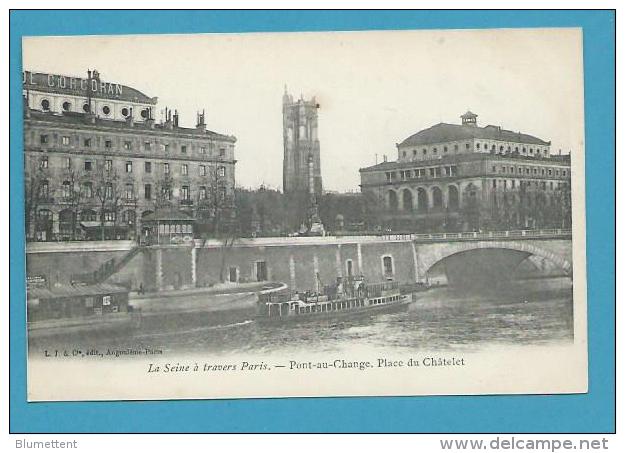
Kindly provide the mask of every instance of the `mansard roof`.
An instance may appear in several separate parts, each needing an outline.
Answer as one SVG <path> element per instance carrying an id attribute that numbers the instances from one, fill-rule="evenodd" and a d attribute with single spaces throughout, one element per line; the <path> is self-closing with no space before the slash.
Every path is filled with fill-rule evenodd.
<path id="1" fill-rule="evenodd" d="M 399 144 L 400 147 L 407 146 L 413 146 L 428 145 L 454 141 L 460 141 L 470 139 L 482 139 L 531 144 L 548 146 L 551 143 L 531 135 L 523 133 L 503 129 L 498 126 L 489 125 L 484 127 L 480 127 L 473 125 L 463 125 L 444 123 L 440 123 L 428 128 L 420 131 L 412 135 Z"/>

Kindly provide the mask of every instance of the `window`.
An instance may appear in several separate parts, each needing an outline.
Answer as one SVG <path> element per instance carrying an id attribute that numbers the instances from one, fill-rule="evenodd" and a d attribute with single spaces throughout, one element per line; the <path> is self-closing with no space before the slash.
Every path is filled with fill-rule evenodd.
<path id="1" fill-rule="evenodd" d="M 181 174 L 184 176 L 188 175 L 188 164 L 182 164 L 181 167 Z"/>
<path id="2" fill-rule="evenodd" d="M 152 169 L 152 167 L 151 162 L 145 162 L 144 165 L 144 169 L 145 173 L 151 173 Z"/>
<path id="3" fill-rule="evenodd" d="M 121 109 L 121 113 L 124 117 L 128 117 L 129 113 L 129 109 L 126 107 L 125 107 Z"/>
<path id="4" fill-rule="evenodd" d="M 437 149 L 435 146 L 433 149 L 433 153 L 436 154 L 437 154 Z"/>
<path id="5" fill-rule="evenodd" d="M 133 184 L 126 184 L 125 189 L 125 198 L 128 200 L 132 200 L 134 197 L 134 189 Z"/>
<path id="6" fill-rule="evenodd" d="M 186 154 L 187 152 L 187 145 L 182 145 L 181 148 L 181 153 Z"/>
<path id="7" fill-rule="evenodd" d="M 42 181 L 39 187 L 39 197 L 42 198 L 48 198 L 49 194 L 49 184 L 47 180 L 43 180 L 45 181 Z"/>
<path id="8" fill-rule="evenodd" d="M 92 139 L 90 138 L 85 138 L 83 141 L 84 148 L 85 147 L 91 147 L 92 141 Z"/>
<path id="9" fill-rule="evenodd" d="M 172 196 L 171 189 L 168 187 L 163 187 L 161 190 L 161 194 L 163 199 L 167 200 L 171 200 L 171 194 Z"/>
<path id="10" fill-rule="evenodd" d="M 511 180 L 511 186 L 513 190 L 515 187 L 516 180 L 515 182 L 515 180 Z"/>
<path id="11" fill-rule="evenodd" d="M 71 197 L 71 183 L 68 181 L 63 181 L 62 186 L 62 197 L 66 199 Z"/>
<path id="12" fill-rule="evenodd" d="M 61 141 L 62 145 L 68 146 L 70 143 L 70 137 L 68 136 L 62 136 Z"/>
<path id="13" fill-rule="evenodd" d="M 202 200 L 206 199 L 206 187 L 204 186 L 200 186 L 199 189 L 199 199 Z"/>
<path id="14" fill-rule="evenodd" d="M 448 147 L 446 146 L 443 147 L 443 152 L 446 152 L 444 153 L 448 152 Z"/>
<path id="15" fill-rule="evenodd" d="M 50 109 L 50 101 L 46 99 L 43 99 L 40 104 L 42 108 L 43 111 L 49 111 Z"/>
<path id="16" fill-rule="evenodd" d="M 163 145 L 163 151 L 166 153 L 170 152 L 169 151 L 169 147 L 171 146 L 167 143 L 166 143 L 164 144 Z"/>
<path id="17" fill-rule="evenodd" d="M 72 161 L 70 157 L 66 157 L 65 160 L 65 168 L 69 170 L 70 169 L 72 168 Z"/>
<path id="18" fill-rule="evenodd" d="M 415 150 L 417 149 L 413 150 L 413 156 L 416 156 L 417 154 L 417 150 Z"/>
<path id="19" fill-rule="evenodd" d="M 105 186 L 105 191 L 104 193 L 105 199 L 112 199 L 113 197 L 113 186 L 111 182 L 107 182 Z"/>
<path id="20" fill-rule="evenodd" d="M 219 152 L 219 156 L 221 157 L 225 157 L 226 152 L 225 148 L 220 148 Z"/>
<path id="21" fill-rule="evenodd" d="M 492 182 L 492 187 L 495 188 L 496 188 L 496 179 L 493 179 Z"/>
<path id="22" fill-rule="evenodd" d="M 111 111 L 110 107 L 108 105 L 104 105 L 106 106 L 103 106 L 102 111 L 106 116 L 110 115 Z"/>
<path id="23" fill-rule="evenodd" d="M 151 200 L 151 184 L 145 184 L 144 189 L 144 198 L 147 200 Z"/>
<path id="24" fill-rule="evenodd" d="M 218 176 L 221 177 L 225 177 L 226 173 L 226 168 L 222 166 L 221 165 L 218 169 Z"/>
<path id="25" fill-rule="evenodd" d="M 500 152 L 503 152 L 504 148 L 503 146 L 500 146 L 499 149 Z"/>
<path id="26" fill-rule="evenodd" d="M 115 220 L 115 212 L 110 211 L 106 211 L 104 214 L 104 220 L 110 222 L 116 221 Z M 103 306 L 105 303 L 104 304 L 105 300 L 108 297 L 108 304 L 110 304 L 110 296 L 105 296 L 103 298 Z"/>
<path id="27" fill-rule="evenodd" d="M 90 110 L 90 105 L 89 103 L 85 103 L 84 105 L 83 103 L 83 110 L 85 113 L 89 113 L 91 109 Z"/>
<path id="28" fill-rule="evenodd" d="M 548 169 L 548 175 L 551 176 L 552 174 L 552 169 Z"/>
<path id="29" fill-rule="evenodd" d="M 384 256 L 383 259 L 383 269 L 384 277 L 387 278 L 392 278 L 394 273 L 393 264 L 393 260 L 391 256 Z"/>
<path id="30" fill-rule="evenodd" d="M 125 165 L 125 169 L 126 173 L 131 173 L 132 171 L 132 161 L 127 161 Z"/>
<path id="31" fill-rule="evenodd" d="M 458 146 L 456 143 L 454 146 L 454 150 L 457 151 L 458 151 Z"/>
<path id="32" fill-rule="evenodd" d="M 42 135 L 40 135 L 40 143 L 43 144 L 47 144 L 49 142 L 49 138 L 48 135 L 44 134 Z"/>
<path id="33" fill-rule="evenodd" d="M 90 182 L 84 182 L 82 186 L 82 193 L 83 197 L 88 198 L 92 198 L 93 196 L 93 190 L 92 183 Z"/>
<path id="34" fill-rule="evenodd" d="M 112 141 L 110 140 L 105 140 L 105 143 L 104 141 L 105 148 L 109 149 L 112 148 Z"/>
<path id="35" fill-rule="evenodd" d="M 200 165 L 199 168 L 199 172 L 200 176 L 205 176 L 206 174 L 206 166 L 204 165 Z"/>
<path id="36" fill-rule="evenodd" d="M 402 157 L 405 158 L 406 158 L 406 151 L 403 151 L 402 153 Z"/>
<path id="37" fill-rule="evenodd" d="M 124 150 L 131 150 L 132 148 L 132 142 L 130 141 L 124 141 L 124 142 L 123 146 Z"/>
<path id="38" fill-rule="evenodd" d="M 422 151 L 422 152 L 424 156 L 427 155 L 427 149 L 424 148 Z"/>
<path id="39" fill-rule="evenodd" d="M 169 174 L 170 172 L 170 170 L 169 163 L 163 163 L 163 173 L 165 174 Z"/>
<path id="40" fill-rule="evenodd" d="M 199 150 L 200 150 L 200 154 L 206 154 L 206 147 L 202 146 Z"/>
<path id="41" fill-rule="evenodd" d="M 40 160 L 40 168 L 44 169 L 48 168 L 48 157 L 46 156 L 42 156 Z"/>
<path id="42" fill-rule="evenodd" d="M 476 149 L 480 150 L 478 149 L 480 149 L 480 145 L 478 142 L 476 145 Z"/>
<path id="43" fill-rule="evenodd" d="M 151 150 L 151 142 L 147 141 L 145 142 L 144 143 L 144 150 Z"/>
<path id="44" fill-rule="evenodd" d="M 470 149 L 470 144 L 468 143 L 465 144 L 465 149 L 468 149 L 466 150 Z"/>
<path id="45" fill-rule="evenodd" d="M 92 171 L 92 162 L 90 161 L 85 161 L 84 164 L 84 170 L 87 171 Z"/>
<path id="46" fill-rule="evenodd" d="M 112 170 L 112 160 L 110 159 L 106 159 L 105 162 L 105 169 L 108 173 L 109 172 Z"/>
<path id="47" fill-rule="evenodd" d="M 566 176 L 567 174 L 566 170 L 563 170 L 562 172 L 562 176 Z"/>
<path id="48" fill-rule="evenodd" d="M 187 185 L 181 187 L 181 199 L 184 200 L 189 200 L 190 198 L 190 190 L 189 186 L 185 186 Z"/>
<path id="49" fill-rule="evenodd" d="M 492 172 L 495 173 L 496 171 L 496 166 L 492 166 Z"/>

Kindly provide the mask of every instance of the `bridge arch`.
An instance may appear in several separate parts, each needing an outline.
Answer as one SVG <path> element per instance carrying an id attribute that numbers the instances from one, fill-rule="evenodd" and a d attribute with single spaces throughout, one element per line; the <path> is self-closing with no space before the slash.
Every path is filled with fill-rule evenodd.
<path id="1" fill-rule="evenodd" d="M 540 257 L 552 262 L 553 264 L 562 269 L 567 276 L 571 276 L 572 272 L 572 264 L 568 257 L 553 252 L 528 241 L 476 241 L 472 242 L 458 242 L 418 245 L 418 252 L 419 257 L 418 274 L 420 280 L 425 280 L 434 266 L 450 257 L 472 251 L 489 250 L 508 250 L 518 254 L 523 254 L 525 258 L 532 255 Z"/>

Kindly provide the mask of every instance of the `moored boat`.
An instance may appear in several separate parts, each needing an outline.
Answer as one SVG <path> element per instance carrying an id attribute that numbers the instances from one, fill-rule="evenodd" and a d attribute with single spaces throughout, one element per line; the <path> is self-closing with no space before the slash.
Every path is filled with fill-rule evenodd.
<path id="1" fill-rule="evenodd" d="M 91 333 L 103 331 L 133 329 L 139 327 L 141 320 L 141 311 L 133 308 L 128 302 L 128 289 L 120 286 L 108 284 L 96 284 L 98 285 L 68 286 L 29 288 L 27 296 L 27 319 L 29 339 L 35 338 L 68 334 L 79 332 L 86 332 Z"/>

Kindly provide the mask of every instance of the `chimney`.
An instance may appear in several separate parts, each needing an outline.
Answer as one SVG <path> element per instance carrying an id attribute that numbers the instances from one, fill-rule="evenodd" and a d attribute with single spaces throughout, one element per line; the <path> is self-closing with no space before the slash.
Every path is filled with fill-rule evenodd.
<path id="1" fill-rule="evenodd" d="M 206 130 L 205 117 L 205 110 L 203 109 L 202 113 L 197 112 L 197 118 L 196 129 L 201 132 L 205 132 Z"/>
<path id="2" fill-rule="evenodd" d="M 147 117 L 145 121 L 146 124 L 148 128 L 153 129 L 154 129 L 155 121 L 152 114 L 152 107 L 148 107 L 147 109 L 148 113 Z"/>
<path id="3" fill-rule="evenodd" d="M 177 110 L 175 110 L 173 117 L 173 126 L 177 128 L 178 126 L 179 128 L 179 115 Z"/>
<path id="4" fill-rule="evenodd" d="M 165 117 L 164 128 L 168 130 L 169 130 L 173 129 L 173 125 L 172 118 L 171 119 L 172 114 L 171 110 L 166 107 L 165 110 Z"/>
<path id="5" fill-rule="evenodd" d="M 133 127 L 134 125 L 134 120 L 133 109 L 131 106 L 129 110 L 129 114 L 126 118 L 126 123 L 129 127 Z"/>

